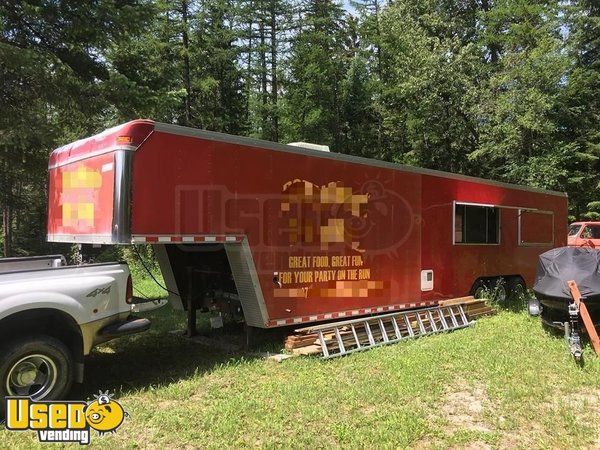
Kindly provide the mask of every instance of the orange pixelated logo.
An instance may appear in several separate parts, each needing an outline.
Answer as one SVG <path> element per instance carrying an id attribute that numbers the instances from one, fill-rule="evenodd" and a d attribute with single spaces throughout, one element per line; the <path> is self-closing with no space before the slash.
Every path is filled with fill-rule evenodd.
<path id="1" fill-rule="evenodd" d="M 62 185 L 63 189 L 62 196 L 62 225 L 65 227 L 91 227 L 94 223 L 94 192 L 100 188 L 102 184 L 102 176 L 100 171 L 90 169 L 85 166 L 81 166 L 76 170 L 63 172 L 62 177 Z"/>
<path id="2" fill-rule="evenodd" d="M 290 255 L 287 264 L 281 272 L 276 273 L 277 286 L 274 290 L 275 297 L 298 298 L 364 298 L 381 295 L 386 288 L 386 282 L 371 279 L 371 269 L 363 258 L 365 249 L 361 247 L 361 240 L 364 236 L 367 208 L 371 194 L 354 194 L 352 187 L 346 186 L 341 182 L 331 182 L 323 186 L 318 186 L 311 182 L 297 179 L 283 185 L 283 199 L 281 203 L 281 210 L 287 222 L 287 232 L 290 245 L 301 244 L 303 251 L 297 255 Z M 320 252 L 327 251 L 324 255 L 306 251 L 311 245 Z M 346 254 L 349 249 L 352 254 Z"/>
<path id="3" fill-rule="evenodd" d="M 374 280 L 339 280 L 337 281 L 329 281 L 324 286 L 311 284 L 310 285 L 296 288 L 279 288 L 274 291 L 275 296 L 297 298 L 310 298 L 314 297 L 335 298 L 366 298 L 372 295 L 380 295 L 385 287 L 384 281 Z"/>
<path id="4" fill-rule="evenodd" d="M 343 243 L 350 245 L 352 249 L 359 251 L 359 241 L 353 238 L 353 234 L 347 231 L 346 222 L 353 217 L 358 218 L 366 217 L 367 194 L 354 194 L 351 187 L 344 186 L 342 182 L 331 182 L 324 186 L 319 186 L 305 180 L 293 180 L 283 186 L 284 199 L 281 205 L 281 210 L 288 218 L 288 235 L 290 244 L 302 243 L 307 244 L 318 244 L 324 251 L 330 244 Z"/>

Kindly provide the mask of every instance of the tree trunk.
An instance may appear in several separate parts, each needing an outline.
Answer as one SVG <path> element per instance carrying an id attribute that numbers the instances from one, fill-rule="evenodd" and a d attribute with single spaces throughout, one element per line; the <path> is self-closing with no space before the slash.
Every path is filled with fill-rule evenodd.
<path id="1" fill-rule="evenodd" d="M 277 67 L 277 22 L 276 17 L 277 13 L 276 8 L 277 4 L 277 0 L 271 0 L 271 60 L 271 102 L 272 106 L 271 111 L 271 140 L 276 142 L 279 140 L 278 131 L 278 90 Z"/>
<path id="2" fill-rule="evenodd" d="M 190 70 L 189 45 L 189 27 L 188 23 L 189 9 L 188 0 L 182 0 L 181 5 L 182 22 L 183 28 L 182 33 L 183 55 L 183 61 L 184 65 L 183 72 L 183 76 L 184 88 L 186 92 L 185 99 L 185 125 L 191 125 L 191 93 Z"/>
<path id="3" fill-rule="evenodd" d="M 376 47 L 377 70 L 379 79 L 379 98 L 381 98 L 382 85 L 385 80 L 386 73 L 383 69 L 383 60 L 381 44 L 380 12 L 379 0 L 374 0 L 375 13 L 376 35 L 377 40 Z M 378 107 L 377 114 L 377 142 L 378 152 L 381 154 L 382 150 L 383 118 L 380 110 Z"/>
<path id="4" fill-rule="evenodd" d="M 500 49 L 498 45 L 496 44 L 489 44 L 488 48 L 490 55 L 490 61 L 491 63 L 495 63 L 498 61 L 499 57 Z M 489 0 L 482 0 L 481 5 L 482 9 L 486 14 L 491 8 L 491 4 L 490 6 Z"/>
<path id="5" fill-rule="evenodd" d="M 248 24 L 248 44 L 246 83 L 246 122 L 250 123 L 251 98 L 254 84 L 253 81 L 252 56 L 253 50 L 253 23 L 254 1 L 250 0 L 249 5 L 250 16 Z"/>
<path id="6" fill-rule="evenodd" d="M 3 253 L 4 257 L 10 257 L 11 255 L 12 232 L 11 221 L 11 217 L 10 210 L 9 206 L 5 206 L 3 210 L 3 232 L 4 236 L 3 249 Z"/>
<path id="7" fill-rule="evenodd" d="M 376 47 L 377 71 L 381 82 L 385 74 L 383 70 L 382 57 L 381 41 L 380 18 L 380 7 L 379 0 L 374 0 L 375 26 L 375 32 L 377 40 Z"/>
<path id="8" fill-rule="evenodd" d="M 260 50 L 259 54 L 260 62 L 261 94 L 261 117 L 262 121 L 261 126 L 261 134 L 263 138 L 268 138 L 268 113 L 267 109 L 268 105 L 268 97 L 269 97 L 267 85 L 267 71 L 266 48 L 265 23 L 265 16 L 264 10 L 260 12 L 262 16 L 259 23 L 259 28 Z"/>

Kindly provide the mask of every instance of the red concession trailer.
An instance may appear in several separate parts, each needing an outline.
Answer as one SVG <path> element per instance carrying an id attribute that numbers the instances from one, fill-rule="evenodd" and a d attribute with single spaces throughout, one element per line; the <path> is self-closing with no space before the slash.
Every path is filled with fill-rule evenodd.
<path id="1" fill-rule="evenodd" d="M 533 283 L 538 255 L 550 248 L 567 245 L 567 199 L 566 194 L 346 155 L 143 120 L 136 120 L 57 149 L 50 157 L 48 241 L 101 244 L 153 243 L 173 307 L 219 308 L 226 313 L 242 313 L 247 325 L 266 328 L 435 305 L 438 300 L 471 294 L 502 279 L 509 290 L 517 291 Z"/>

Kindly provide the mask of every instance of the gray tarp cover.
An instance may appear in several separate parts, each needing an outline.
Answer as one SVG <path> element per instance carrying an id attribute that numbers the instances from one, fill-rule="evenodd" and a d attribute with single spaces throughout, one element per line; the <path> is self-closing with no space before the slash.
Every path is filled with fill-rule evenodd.
<path id="1" fill-rule="evenodd" d="M 583 298 L 600 300 L 600 250 L 583 247 L 561 247 L 546 252 L 540 255 L 537 270 L 536 280 L 532 290 L 539 296 L 571 299 L 571 297 L 567 282 L 575 279 Z"/>

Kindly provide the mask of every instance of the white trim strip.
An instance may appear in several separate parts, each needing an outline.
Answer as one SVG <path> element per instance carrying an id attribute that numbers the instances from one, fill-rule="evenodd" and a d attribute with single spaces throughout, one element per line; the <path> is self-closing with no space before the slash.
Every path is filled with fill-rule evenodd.
<path id="1" fill-rule="evenodd" d="M 359 310 L 344 311 L 306 316 L 301 316 L 291 317 L 284 319 L 274 319 L 267 322 L 267 327 L 286 325 L 291 325 L 301 323 L 327 321 L 327 320 L 336 319 L 352 316 L 365 316 L 378 313 L 385 312 L 405 310 L 413 308 L 417 308 L 432 307 L 436 305 L 437 301 L 423 301 L 406 304 L 400 304 L 388 305 L 377 307 L 364 308 Z"/>
<path id="2" fill-rule="evenodd" d="M 195 235 L 188 235 L 184 236 L 178 235 L 133 235 L 131 239 L 131 243 L 207 243 L 205 242 L 214 243 L 218 242 L 231 243 L 240 243 L 244 240 L 244 236 L 240 235 L 221 235 L 217 236 Z"/>
<path id="3" fill-rule="evenodd" d="M 82 243 L 101 244 L 114 244 L 112 236 L 111 234 L 105 235 L 83 234 L 74 235 L 62 234 L 47 234 L 47 241 L 50 242 Z"/>

